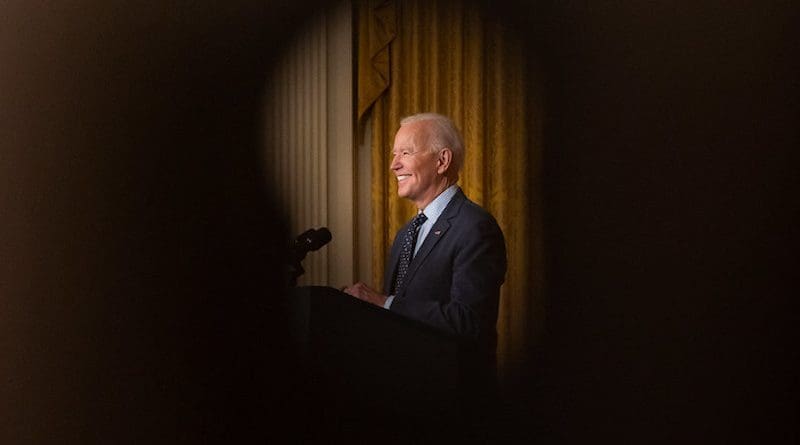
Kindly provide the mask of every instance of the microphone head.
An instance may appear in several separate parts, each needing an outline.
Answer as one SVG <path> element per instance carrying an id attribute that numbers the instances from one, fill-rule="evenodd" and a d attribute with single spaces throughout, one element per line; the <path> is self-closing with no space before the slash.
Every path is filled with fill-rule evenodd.
<path id="1" fill-rule="evenodd" d="M 295 241 L 294 246 L 298 254 L 303 256 L 308 252 L 317 250 L 332 240 L 332 234 L 327 228 L 323 227 L 319 229 L 309 229 L 298 236 Z"/>
<path id="2" fill-rule="evenodd" d="M 316 231 L 315 229 L 311 228 L 302 233 L 298 235 L 294 242 L 295 246 L 300 247 L 306 245 L 310 243 Z"/>
<path id="3" fill-rule="evenodd" d="M 310 237 L 309 237 L 311 241 L 308 246 L 310 251 L 315 251 L 322 247 L 328 243 L 332 240 L 332 235 L 328 228 L 323 227 L 315 231 Z"/>

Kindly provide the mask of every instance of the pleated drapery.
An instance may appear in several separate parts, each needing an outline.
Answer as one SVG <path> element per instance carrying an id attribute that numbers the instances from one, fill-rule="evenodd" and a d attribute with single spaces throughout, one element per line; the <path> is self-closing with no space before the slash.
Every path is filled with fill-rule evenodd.
<path id="1" fill-rule="evenodd" d="M 540 174 L 542 108 L 534 62 L 524 45 L 502 20 L 489 18 L 485 4 L 473 2 L 397 0 L 357 2 L 358 49 L 358 102 L 359 122 L 372 118 L 372 210 L 374 255 L 372 285 L 380 290 L 389 247 L 398 229 L 414 215 L 415 209 L 411 203 L 396 196 L 396 180 L 389 170 L 393 138 L 403 116 L 430 110 L 450 116 L 462 131 L 466 148 L 466 158 L 459 182 L 466 195 L 496 216 L 506 238 L 509 268 L 501 294 L 498 328 L 498 355 L 501 374 L 516 360 L 523 358 L 534 344 L 543 324 Z"/>

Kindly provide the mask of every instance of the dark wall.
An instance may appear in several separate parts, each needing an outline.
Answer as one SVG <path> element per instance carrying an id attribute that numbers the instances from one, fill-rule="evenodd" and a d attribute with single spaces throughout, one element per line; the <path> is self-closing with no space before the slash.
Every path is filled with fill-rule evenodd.
<path id="1" fill-rule="evenodd" d="M 646 2 L 544 2 L 535 40 L 546 60 L 548 122 L 545 133 L 545 175 L 547 279 L 547 335 L 540 379 L 529 393 L 545 438 L 560 443 L 607 439 L 625 443 L 732 442 L 792 443 L 798 440 L 797 415 L 796 351 L 789 339 L 797 317 L 789 310 L 797 292 L 790 239 L 795 238 L 798 126 L 798 9 L 785 2 Z"/>
<path id="2" fill-rule="evenodd" d="M 259 108 L 270 56 L 299 21 L 298 7 L 260 2 L 146 2 L 136 6 L 96 1 L 41 4 L 7 1 L 0 9 L 0 263 L 0 443 L 239 443 L 293 431 L 286 421 L 300 416 L 299 405 L 286 402 L 297 381 L 293 351 L 286 349 L 285 315 L 280 305 L 283 281 L 278 267 L 287 236 L 261 176 Z"/>

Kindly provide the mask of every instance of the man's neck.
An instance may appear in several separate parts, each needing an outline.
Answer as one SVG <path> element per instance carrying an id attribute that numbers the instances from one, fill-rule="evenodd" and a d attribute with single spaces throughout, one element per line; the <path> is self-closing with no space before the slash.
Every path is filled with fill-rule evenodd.
<path id="1" fill-rule="evenodd" d="M 423 210 L 434 200 L 442 193 L 446 190 L 452 185 L 455 184 L 455 181 L 451 181 L 447 178 L 438 188 L 437 186 L 436 192 L 430 196 L 424 201 L 420 202 L 415 202 L 417 209 L 421 211 Z"/>

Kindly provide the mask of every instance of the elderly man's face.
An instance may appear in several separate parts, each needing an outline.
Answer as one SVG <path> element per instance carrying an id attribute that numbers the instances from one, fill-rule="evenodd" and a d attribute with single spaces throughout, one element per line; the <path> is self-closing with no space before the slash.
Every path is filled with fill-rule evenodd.
<path id="1" fill-rule="evenodd" d="M 438 193 L 438 189 L 444 178 L 438 170 L 440 166 L 437 153 L 432 153 L 428 147 L 417 146 L 415 138 L 416 133 L 424 130 L 425 122 L 414 122 L 401 127 L 396 134 L 393 149 L 393 160 L 391 164 L 391 169 L 396 175 L 398 183 L 398 195 L 415 203 L 418 208 L 422 208 L 435 198 Z"/>

